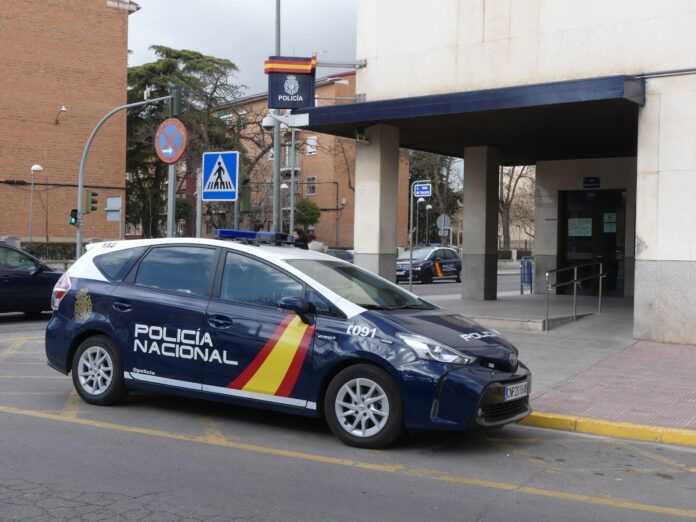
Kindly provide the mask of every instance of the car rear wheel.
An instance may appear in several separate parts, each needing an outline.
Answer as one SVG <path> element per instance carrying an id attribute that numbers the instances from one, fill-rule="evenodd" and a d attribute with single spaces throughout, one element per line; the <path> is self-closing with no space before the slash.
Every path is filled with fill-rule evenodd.
<path id="1" fill-rule="evenodd" d="M 431 284 L 433 281 L 433 273 L 428 270 L 426 270 L 421 276 L 421 283 L 424 284 Z"/>
<path id="2" fill-rule="evenodd" d="M 403 408 L 400 393 L 394 380 L 384 371 L 374 366 L 366 364 L 360 364 L 347 368 L 339 373 L 330 383 L 324 401 L 324 412 L 327 422 L 333 433 L 347 445 L 362 448 L 379 448 L 387 446 L 399 438 L 403 432 Z"/>
<path id="3" fill-rule="evenodd" d="M 462 281 L 461 277 L 461 273 L 458 273 L 455 280 L 456 283 L 461 283 Z"/>
<path id="4" fill-rule="evenodd" d="M 80 344 L 73 357 L 72 370 L 72 378 L 76 390 L 83 400 L 91 404 L 100 405 L 110 405 L 119 402 L 123 397 L 125 393 L 122 367 L 119 353 L 112 343 L 107 337 L 99 335 L 88 338 Z"/>

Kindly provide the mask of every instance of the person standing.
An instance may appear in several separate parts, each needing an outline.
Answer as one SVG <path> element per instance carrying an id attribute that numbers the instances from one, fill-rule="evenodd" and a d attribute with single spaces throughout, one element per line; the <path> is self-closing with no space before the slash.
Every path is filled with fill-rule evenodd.
<path id="1" fill-rule="evenodd" d="M 317 240 L 314 234 L 311 233 L 307 235 L 308 243 L 308 250 L 315 251 L 325 253 L 326 251 L 326 246 L 321 242 Z"/>
<path id="2" fill-rule="evenodd" d="M 301 249 L 308 250 L 308 239 L 303 229 L 299 228 L 293 229 L 292 235 L 294 246 Z"/>

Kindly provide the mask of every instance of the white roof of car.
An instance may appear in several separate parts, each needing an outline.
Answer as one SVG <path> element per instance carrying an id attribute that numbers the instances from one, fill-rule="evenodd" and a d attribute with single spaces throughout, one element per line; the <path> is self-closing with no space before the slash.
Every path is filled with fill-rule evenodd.
<path id="1" fill-rule="evenodd" d="M 108 253 L 138 247 L 158 245 L 206 245 L 227 248 L 259 257 L 279 266 L 302 280 L 306 281 L 346 314 L 350 318 L 366 310 L 365 309 L 343 298 L 325 286 L 309 277 L 285 261 L 295 259 L 308 259 L 323 260 L 351 265 L 335 257 L 321 253 L 288 246 L 283 247 L 262 245 L 260 246 L 245 244 L 235 241 L 200 238 L 163 238 L 159 239 L 151 239 L 112 241 L 90 244 L 86 253 L 79 258 L 68 270 L 70 277 L 107 281 L 105 277 L 92 261 L 97 256 Z"/>

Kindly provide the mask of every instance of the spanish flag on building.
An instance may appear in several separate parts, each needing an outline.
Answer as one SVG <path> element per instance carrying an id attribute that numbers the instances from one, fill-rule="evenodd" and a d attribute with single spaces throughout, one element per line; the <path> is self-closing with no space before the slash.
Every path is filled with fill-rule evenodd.
<path id="1" fill-rule="evenodd" d="M 316 68 L 317 61 L 315 56 L 308 58 L 273 56 L 264 62 L 264 70 L 265 74 L 274 73 L 313 74 Z"/>

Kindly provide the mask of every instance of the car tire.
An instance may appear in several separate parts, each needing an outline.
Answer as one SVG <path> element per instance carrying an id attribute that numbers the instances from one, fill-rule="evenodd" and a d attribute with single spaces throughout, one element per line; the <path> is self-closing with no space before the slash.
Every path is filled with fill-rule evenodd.
<path id="1" fill-rule="evenodd" d="M 125 395 L 125 387 L 120 353 L 108 337 L 101 335 L 96 335 L 84 340 L 78 347 L 74 355 L 72 363 L 72 375 L 73 383 L 77 392 L 84 401 L 90 404 L 101 405 L 110 405 L 118 403 Z"/>
<path id="2" fill-rule="evenodd" d="M 457 274 L 455 281 L 457 283 L 461 283 L 462 281 L 461 277 L 461 273 Z"/>
<path id="3" fill-rule="evenodd" d="M 432 284 L 433 282 L 433 273 L 427 270 L 421 275 L 421 283 L 424 284 Z"/>
<path id="4" fill-rule="evenodd" d="M 378 367 L 368 364 L 358 364 L 348 367 L 337 374 L 328 386 L 324 400 L 324 414 L 331 431 L 346 445 L 361 448 L 382 448 L 396 441 L 404 433 L 403 420 L 403 403 L 398 385 L 388 373 Z"/>

